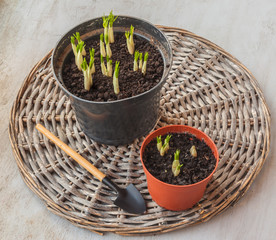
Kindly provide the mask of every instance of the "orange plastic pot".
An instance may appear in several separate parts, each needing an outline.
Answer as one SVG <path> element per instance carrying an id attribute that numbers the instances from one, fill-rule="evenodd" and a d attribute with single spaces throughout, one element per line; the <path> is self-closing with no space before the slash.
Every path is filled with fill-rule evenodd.
<path id="1" fill-rule="evenodd" d="M 166 209 L 175 211 L 179 211 L 188 209 L 194 206 L 203 196 L 207 185 L 217 168 L 219 160 L 219 156 L 217 148 L 213 141 L 206 134 L 199 130 L 192 127 L 187 126 L 183 125 L 170 125 L 161 128 L 153 132 L 146 137 L 142 144 L 140 152 L 140 156 L 144 171 L 146 175 L 148 188 L 150 194 L 153 200 L 160 206 Z M 147 144 L 160 135 L 165 135 L 172 132 L 186 132 L 192 134 L 201 140 L 203 139 L 206 144 L 210 147 L 213 153 L 216 160 L 216 164 L 215 168 L 209 176 L 203 180 L 199 182 L 193 184 L 187 185 L 178 185 L 168 184 L 161 181 L 154 177 L 146 168 L 143 161 L 143 153 L 145 148 Z"/>

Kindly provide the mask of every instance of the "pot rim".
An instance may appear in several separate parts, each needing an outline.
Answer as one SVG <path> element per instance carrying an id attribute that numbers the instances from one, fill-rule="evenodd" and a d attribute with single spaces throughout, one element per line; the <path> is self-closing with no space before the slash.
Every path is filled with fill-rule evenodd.
<path id="1" fill-rule="evenodd" d="M 219 155 L 218 150 L 214 142 L 207 134 L 200 130 L 196 128 L 190 126 L 184 125 L 167 125 L 156 130 L 147 135 L 142 144 L 140 150 L 140 158 L 143 168 L 146 173 L 146 175 L 150 175 L 155 181 L 159 183 L 169 187 L 182 188 L 190 188 L 201 184 L 209 179 L 210 179 L 217 169 L 219 161 Z M 207 177 L 200 181 L 192 184 L 186 185 L 177 185 L 166 183 L 158 179 L 151 174 L 147 169 L 144 164 L 142 156 L 143 154 L 142 149 L 145 149 L 146 145 L 145 143 L 147 140 L 149 138 L 157 132 L 163 129 L 169 129 L 174 128 L 177 127 L 184 127 L 188 129 L 192 129 L 203 135 L 214 145 L 214 149 L 213 149 L 208 145 L 211 149 L 216 159 L 216 164 L 214 169 Z M 175 132 L 189 133 L 191 132 L 189 131 L 172 131 Z M 167 131 L 165 134 L 169 132 L 171 131 Z M 196 135 L 195 137 L 199 139 Z M 191 133 L 193 136 L 194 134 Z M 163 133 L 162 136 L 164 135 Z"/>
<path id="2" fill-rule="evenodd" d="M 100 19 L 103 17 L 99 17 L 88 20 L 81 23 L 71 28 L 64 34 L 62 36 L 58 41 L 55 46 L 52 53 L 51 64 L 52 69 L 54 77 L 58 84 L 66 94 L 80 101 L 82 101 L 86 103 L 90 103 L 102 105 L 118 103 L 136 99 L 142 97 L 150 92 L 154 91 L 157 89 L 162 87 L 162 86 L 165 82 L 171 70 L 173 61 L 172 47 L 166 35 L 159 29 L 154 25 L 148 21 L 143 19 L 125 15 L 116 15 L 116 16 L 124 18 L 128 18 L 138 20 L 146 23 L 153 27 L 156 30 L 161 33 L 161 34 L 165 39 L 168 44 L 169 52 L 168 57 L 169 55 L 169 66 L 165 66 L 165 62 L 163 57 L 161 53 L 161 55 L 163 59 L 164 67 L 163 74 L 160 81 L 152 88 L 147 91 L 142 93 L 135 96 L 130 97 L 122 99 L 105 102 L 98 102 L 81 98 L 75 95 L 69 91 L 67 89 L 58 78 L 54 70 L 54 56 L 58 46 L 66 36 L 66 35 L 74 29 L 78 28 L 82 25 L 87 24 L 94 20 Z"/>

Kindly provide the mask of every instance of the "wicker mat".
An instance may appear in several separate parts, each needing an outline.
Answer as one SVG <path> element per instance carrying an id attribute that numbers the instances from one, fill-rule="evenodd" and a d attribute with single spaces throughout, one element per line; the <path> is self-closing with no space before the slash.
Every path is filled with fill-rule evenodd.
<path id="1" fill-rule="evenodd" d="M 12 107 L 9 128 L 10 137 L 16 160 L 22 176 L 28 187 L 40 197 L 51 211 L 78 226 L 98 233 L 111 232 L 122 235 L 147 235 L 168 232 L 206 221 L 236 203 L 245 193 L 263 166 L 269 150 L 270 134 L 270 114 L 262 93 L 254 77 L 239 61 L 219 47 L 207 40 L 181 29 L 158 26 L 165 32 L 172 45 L 174 63 L 169 78 L 162 89 L 161 116 L 156 128 L 170 124 L 184 124 L 198 128 L 208 134 L 215 142 L 219 150 L 220 160 L 218 168 L 207 188 L 206 193 L 199 203 L 189 210 L 178 212 L 165 210 L 152 201 L 147 189 L 146 179 L 140 162 L 139 151 L 143 138 L 137 139 L 132 144 L 118 147 L 102 145 L 90 140 L 80 129 L 69 101 L 58 86 L 54 79 L 50 64 L 51 52 L 34 67 L 25 80 Z M 100 182 L 34 129 L 36 122 L 42 124 L 110 177 L 122 188 L 132 182 L 142 194 L 146 202 L 147 212 L 141 216 L 127 213 L 112 204 L 114 195 Z"/>

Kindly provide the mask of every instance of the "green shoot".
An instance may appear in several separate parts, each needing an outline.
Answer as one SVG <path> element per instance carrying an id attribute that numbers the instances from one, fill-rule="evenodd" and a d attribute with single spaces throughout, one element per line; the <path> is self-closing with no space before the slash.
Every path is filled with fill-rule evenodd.
<path id="1" fill-rule="evenodd" d="M 79 32 L 75 32 L 77 33 L 72 35 L 76 38 L 76 39 L 78 42 L 79 45 L 82 41 L 83 42 L 80 38 L 80 33 Z M 84 56 L 86 56 L 86 52 L 84 48 L 83 47 L 82 54 Z"/>
<path id="2" fill-rule="evenodd" d="M 80 52 L 82 52 L 82 50 L 84 47 L 85 46 L 83 41 L 79 43 L 78 43 L 77 47 L 76 51 L 77 49 L 77 53 Z"/>
<path id="3" fill-rule="evenodd" d="M 71 44 L 73 52 L 76 58 L 77 52 L 75 41 L 75 37 L 73 36 L 71 36 Z"/>
<path id="4" fill-rule="evenodd" d="M 104 36 L 102 33 L 100 36 L 100 52 L 103 57 L 106 57 L 106 53 L 104 43 Z"/>
<path id="5" fill-rule="evenodd" d="M 161 156 L 165 156 L 164 155 L 169 149 L 169 142 L 172 135 L 167 135 L 166 139 L 165 139 L 164 143 L 161 148 L 160 153 Z"/>
<path id="6" fill-rule="evenodd" d="M 84 48 L 85 47 L 84 42 L 80 40 L 80 37 L 78 31 L 75 35 L 74 33 L 72 37 L 71 35 L 71 44 L 73 52 L 75 56 L 75 62 L 77 66 L 80 71 L 82 70 L 81 65 L 83 61 L 83 52 L 85 51 Z M 77 38 L 78 42 L 77 46 L 76 47 L 75 41 Z"/>
<path id="7" fill-rule="evenodd" d="M 95 66 L 94 61 L 95 49 L 93 48 L 91 49 L 89 49 L 90 55 L 90 60 L 89 67 L 91 70 L 91 74 L 95 73 Z"/>
<path id="8" fill-rule="evenodd" d="M 104 17 L 102 17 L 103 21 L 104 32 L 104 36 L 105 38 L 108 34 L 108 31 L 109 17 L 102 16 Z"/>
<path id="9" fill-rule="evenodd" d="M 84 77 L 84 88 L 88 91 L 89 91 L 93 83 L 92 76 L 91 71 L 90 73 L 90 68 L 88 66 L 85 57 L 81 65 L 82 70 Z"/>
<path id="10" fill-rule="evenodd" d="M 111 11 L 109 15 L 109 27 L 113 27 L 113 24 L 118 17 L 119 16 L 115 17 L 113 14 L 111 9 Z"/>
<path id="11" fill-rule="evenodd" d="M 113 24 L 117 18 L 119 16 L 115 17 L 112 12 L 112 10 L 109 15 L 109 20 L 108 31 L 109 41 L 110 43 L 114 43 L 114 35 L 113 28 Z"/>
<path id="12" fill-rule="evenodd" d="M 130 31 L 126 31 L 125 34 L 127 43 L 127 47 L 130 54 L 133 55 L 134 53 L 135 48 L 134 43 L 133 37 L 134 29 L 134 28 L 131 24 Z"/>
<path id="13" fill-rule="evenodd" d="M 178 160 L 179 161 L 180 150 L 178 148 L 174 154 L 174 160 Z"/>
<path id="14" fill-rule="evenodd" d="M 79 32 L 75 32 L 77 33 L 72 35 L 76 38 L 76 39 L 78 42 L 79 44 L 81 42 L 80 35 L 80 33 Z"/>
<path id="15" fill-rule="evenodd" d="M 133 70 L 136 71 L 138 70 L 138 64 L 139 52 L 140 51 L 136 50 L 134 56 L 134 63 Z"/>
<path id="16" fill-rule="evenodd" d="M 103 75 L 107 75 L 107 70 L 105 65 L 103 56 L 101 55 L 100 59 L 101 57 L 101 70 Z"/>
<path id="17" fill-rule="evenodd" d="M 134 45 L 133 36 L 134 32 L 134 28 L 131 24 L 130 31 L 130 40 L 133 45 Z"/>
<path id="18" fill-rule="evenodd" d="M 148 52 L 146 52 L 144 56 L 144 61 L 142 67 L 142 72 L 144 76 L 146 73 L 146 68 L 148 57 Z"/>
<path id="19" fill-rule="evenodd" d="M 180 166 L 179 159 L 180 151 L 178 148 L 174 154 L 174 160 L 172 164 L 172 171 L 175 177 L 179 175 L 180 171 L 180 169 L 183 165 L 182 163 Z"/>
<path id="20" fill-rule="evenodd" d="M 107 76 L 112 77 L 112 70 L 113 72 L 112 67 L 112 60 L 108 58 L 110 57 L 106 56 L 107 64 Z"/>
<path id="21" fill-rule="evenodd" d="M 75 56 L 75 62 L 77 66 L 80 71 L 82 70 L 81 63 L 82 65 L 83 59 L 82 53 L 84 46 L 84 42 L 82 41 L 77 45 L 76 49 L 77 53 L 77 56 Z"/>
<path id="22" fill-rule="evenodd" d="M 141 52 L 139 55 L 139 69 L 142 70 L 143 58 L 142 59 L 143 54 Z"/>
<path id="23" fill-rule="evenodd" d="M 89 49 L 90 55 L 90 61 L 88 66 L 86 59 L 84 58 L 81 64 L 82 71 L 84 76 L 84 88 L 88 91 L 89 91 L 93 83 L 92 75 L 95 71 L 94 60 L 94 55 L 95 51 L 92 47 L 92 49 Z M 80 44 L 83 45 L 83 43 Z M 81 50 L 79 49 L 78 49 L 79 51 Z"/>
<path id="24" fill-rule="evenodd" d="M 131 32 L 127 31 L 125 33 L 126 38 L 127 46 L 129 53 L 131 52 L 130 45 L 129 41 L 130 33 Z"/>
<path id="25" fill-rule="evenodd" d="M 157 148 L 160 153 L 161 147 L 162 149 L 162 144 L 161 135 L 159 136 L 157 136 L 156 140 L 157 138 Z"/>
<path id="26" fill-rule="evenodd" d="M 88 68 L 88 67 L 85 57 L 81 65 L 82 69 L 82 70 L 86 71 Z"/>
<path id="27" fill-rule="evenodd" d="M 115 68 L 113 76 L 113 82 L 114 90 L 115 94 L 119 94 L 120 90 L 119 89 L 119 83 L 118 79 L 119 73 L 119 68 L 120 70 L 119 63 L 121 62 L 117 61 L 116 60 L 115 67 Z"/>
<path id="28" fill-rule="evenodd" d="M 110 59 L 112 55 L 112 53 L 109 42 L 108 35 L 105 35 L 106 50 L 107 57 L 108 55 L 109 57 Z"/>
<path id="29" fill-rule="evenodd" d="M 190 152 L 193 157 L 197 157 L 197 152 L 195 146 L 193 145 L 190 150 Z"/>
<path id="30" fill-rule="evenodd" d="M 169 143 L 170 139 L 171 139 L 172 135 L 167 135 L 166 140 L 165 138 L 164 144 L 165 144 Z"/>

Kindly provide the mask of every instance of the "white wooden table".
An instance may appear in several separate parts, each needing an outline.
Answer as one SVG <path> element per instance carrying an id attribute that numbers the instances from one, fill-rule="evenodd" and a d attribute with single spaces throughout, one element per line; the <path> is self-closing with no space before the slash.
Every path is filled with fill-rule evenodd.
<path id="1" fill-rule="evenodd" d="M 241 0 L 212 0 L 182 1 L 178 0 L 130 1 L 125 0 L 109 1 L 105 0 L 83 1 L 54 1 L 46 0 L 42 1 L 28 0 L 23 1 L 9 0 L 1 0 L 0 5 L 0 129 L 0 204 L 0 239 L 87 239 L 102 239 L 96 234 L 76 227 L 67 221 L 51 213 L 42 202 L 25 184 L 22 180 L 12 153 L 8 136 L 9 112 L 22 82 L 33 66 L 53 48 L 58 40 L 64 33 L 75 25 L 113 10 L 114 14 L 130 15 L 148 20 L 153 23 L 186 29 L 212 41 L 223 48 L 237 58 L 251 71 L 258 81 L 263 91 L 272 115 L 271 133 L 272 137 L 270 154 L 262 170 L 244 197 L 240 200 L 236 206 L 227 210 L 206 223 L 161 235 L 148 237 L 140 237 L 140 239 L 250 239 L 276 239 L 276 208 L 275 204 L 276 198 L 276 158 L 274 148 L 276 130 L 274 126 L 276 114 L 276 102 L 275 98 L 276 84 L 275 56 L 276 52 L 276 2 L 272 0 Z M 122 239 L 122 237 L 112 234 L 105 234 L 104 239 Z"/>

